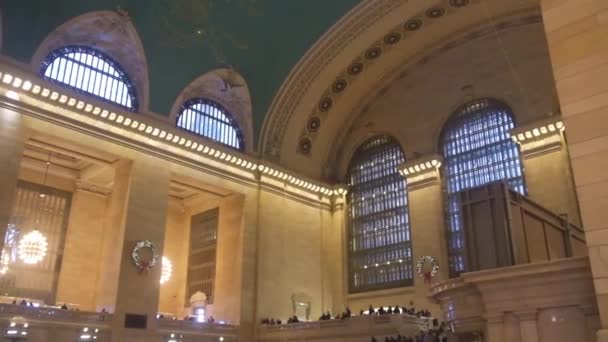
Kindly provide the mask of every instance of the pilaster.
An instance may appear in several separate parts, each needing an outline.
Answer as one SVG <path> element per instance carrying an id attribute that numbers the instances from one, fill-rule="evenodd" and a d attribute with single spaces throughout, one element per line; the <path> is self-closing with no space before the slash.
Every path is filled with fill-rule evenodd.
<path id="1" fill-rule="evenodd" d="M 504 313 L 489 313 L 484 315 L 484 319 L 486 320 L 486 328 L 484 342 L 506 342 L 504 336 Z"/>
<path id="2" fill-rule="evenodd" d="M 606 211 L 608 204 L 608 174 L 604 171 L 608 165 L 608 88 L 605 80 L 608 76 L 608 45 L 605 39 L 608 34 L 608 2 L 603 0 L 541 0 L 541 8 L 561 110 L 568 133 L 568 146 L 570 153 L 575 184 L 585 231 L 598 305 L 603 329 L 598 335 L 599 341 L 608 341 L 608 293 L 608 215 Z"/>
<path id="3" fill-rule="evenodd" d="M 516 314 L 520 321 L 521 338 L 521 342 L 538 342 L 539 340 L 537 321 L 538 314 L 536 310 L 531 310 L 527 311 L 522 311 L 514 313 Z"/>
<path id="4" fill-rule="evenodd" d="M 0 108 L 0 161 L 2 177 L 0 177 L 0 237 L 0 250 L 3 248 L 4 238 L 11 214 L 20 165 L 21 158 L 23 153 L 25 137 L 24 131 L 23 118 L 21 114 L 11 109 L 4 108 Z"/>
<path id="5" fill-rule="evenodd" d="M 150 331 L 156 330 L 156 314 L 158 309 L 161 266 L 160 260 L 163 250 L 168 202 L 168 195 L 170 175 L 169 169 L 165 167 L 152 158 L 146 157 L 141 157 L 131 163 L 128 181 L 128 189 L 124 206 L 124 227 L 122 237 L 122 244 L 117 244 L 113 247 L 120 252 L 120 258 L 117 262 L 118 266 L 118 279 L 114 315 L 112 323 L 112 341 L 148 341 Z M 158 249 L 159 257 L 157 265 L 148 271 L 139 272 L 131 260 L 131 253 L 139 240 L 148 240 L 153 242 Z M 146 329 L 125 329 L 125 318 L 127 314 L 140 315 L 146 319 Z"/>

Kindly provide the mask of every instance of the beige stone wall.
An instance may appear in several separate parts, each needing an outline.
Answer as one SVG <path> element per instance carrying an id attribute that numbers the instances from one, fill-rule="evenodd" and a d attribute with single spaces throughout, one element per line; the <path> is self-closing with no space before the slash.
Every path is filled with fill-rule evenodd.
<path id="1" fill-rule="evenodd" d="M 567 148 L 563 139 L 557 135 L 549 139 L 552 140 L 551 146 L 541 151 L 534 153 L 529 153 L 525 151 L 528 144 L 522 145 L 523 164 L 526 183 L 529 197 L 546 208 L 558 214 L 567 214 L 570 221 L 580 225 L 581 222 L 579 212 L 578 203 L 572 175 L 570 161 Z"/>
<path id="2" fill-rule="evenodd" d="M 608 94 L 608 45 L 605 40 L 608 35 L 608 2 L 600 0 L 541 0 L 544 21 L 558 94 L 568 134 L 568 140 L 576 188 L 579 198 L 582 219 L 585 229 L 596 293 L 601 316 L 603 332 L 598 335 L 598 341 L 608 341 L 608 223 L 606 211 L 608 204 L 608 175 L 605 170 L 608 165 Z"/>
<path id="3" fill-rule="evenodd" d="M 159 312 L 175 314 L 178 318 L 182 318 L 185 314 L 184 310 L 185 304 L 185 286 L 187 274 L 187 259 L 188 247 L 187 232 L 189 225 L 188 216 L 184 206 L 180 200 L 171 197 L 167 211 L 167 218 L 163 256 L 167 257 L 172 263 L 172 275 L 168 282 L 161 284 L 160 290 L 159 307 Z"/>
<path id="4" fill-rule="evenodd" d="M 75 303 L 80 310 L 95 311 L 96 297 L 96 289 L 98 282 L 104 227 L 107 200 L 106 196 L 78 189 L 73 194 L 63 255 L 56 296 L 56 303 L 68 303 L 71 308 Z"/>
<path id="5" fill-rule="evenodd" d="M 312 298 L 311 309 L 311 318 L 317 319 L 323 310 L 331 309 L 332 303 L 323 297 L 323 285 L 324 279 L 322 269 L 324 265 L 321 257 L 323 228 L 322 210 L 284 197 L 280 194 L 262 190 L 259 199 L 259 218 L 257 290 L 257 307 L 258 317 L 274 317 L 284 320 L 294 313 L 291 298 L 294 293 L 304 293 Z M 342 262 L 339 260 L 334 260 L 330 262 Z"/>

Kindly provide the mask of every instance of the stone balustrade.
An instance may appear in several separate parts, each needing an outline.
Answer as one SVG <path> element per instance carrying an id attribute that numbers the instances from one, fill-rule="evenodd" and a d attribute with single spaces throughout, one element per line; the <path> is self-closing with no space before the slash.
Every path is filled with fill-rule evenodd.
<path id="1" fill-rule="evenodd" d="M 453 329 L 458 342 L 474 342 L 483 336 L 483 342 L 545 342 L 594 341 L 595 333 L 599 327 L 599 317 L 598 308 L 594 299 L 594 290 L 588 257 L 574 257 L 545 262 L 541 262 L 482 271 L 465 273 L 457 278 L 433 284 L 431 294 L 441 306 L 447 320 Z"/>
<path id="2" fill-rule="evenodd" d="M 378 315 L 376 316 L 355 316 L 348 319 L 340 320 L 333 320 L 309 322 L 275 325 L 264 325 L 259 327 L 258 331 L 259 341 L 286 341 L 295 340 L 334 342 L 356 342 L 360 341 L 369 342 L 371 335 L 377 338 L 387 336 L 394 336 L 400 334 L 406 336 L 415 335 L 429 326 L 431 320 L 426 318 L 420 318 L 408 315 Z"/>

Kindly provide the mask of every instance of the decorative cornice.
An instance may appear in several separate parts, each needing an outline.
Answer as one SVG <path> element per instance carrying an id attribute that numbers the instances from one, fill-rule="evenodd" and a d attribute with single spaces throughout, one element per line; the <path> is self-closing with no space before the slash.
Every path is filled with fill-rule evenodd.
<path id="1" fill-rule="evenodd" d="M 236 181 L 249 186 L 275 188 L 285 193 L 292 193 L 315 205 L 326 205 L 335 196 L 344 196 L 344 189 L 300 176 L 295 173 L 260 159 L 256 159 L 198 136 L 188 133 L 141 115 L 119 111 L 98 101 L 50 83 L 4 62 L 0 62 L 0 105 L 74 129 L 123 144 L 160 157 L 203 169 L 210 174 Z"/>
<path id="2" fill-rule="evenodd" d="M 414 190 L 426 187 L 436 183 L 440 178 L 440 173 L 439 171 L 443 161 L 443 157 L 437 154 L 433 154 L 412 160 L 398 166 L 398 168 L 400 175 L 407 179 L 408 191 Z"/>
<path id="3" fill-rule="evenodd" d="M 108 188 L 96 185 L 88 182 L 80 181 L 76 181 L 76 187 L 77 189 L 105 196 L 107 196 L 113 191 L 109 188 Z"/>
<path id="4" fill-rule="evenodd" d="M 527 159 L 535 157 L 561 149 L 563 143 L 562 134 L 565 130 L 565 126 L 560 116 L 551 116 L 553 117 L 538 121 L 516 128 L 511 131 L 511 136 L 512 140 L 520 145 L 521 153 L 523 158 Z"/>

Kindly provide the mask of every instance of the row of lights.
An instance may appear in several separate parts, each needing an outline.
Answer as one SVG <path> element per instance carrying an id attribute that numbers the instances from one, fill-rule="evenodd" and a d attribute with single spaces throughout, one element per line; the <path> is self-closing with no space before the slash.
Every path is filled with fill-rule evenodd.
<path id="1" fill-rule="evenodd" d="M 12 319 L 8 327 L 5 331 L 5 336 L 11 339 L 17 339 L 21 338 L 21 339 L 25 338 L 28 334 L 27 329 L 29 325 L 25 319 L 21 316 L 17 316 Z"/>
<path id="2" fill-rule="evenodd" d="M 229 164 L 232 164 L 246 170 L 252 171 L 256 169 L 264 173 L 297 186 L 314 193 L 319 193 L 328 196 L 341 194 L 336 190 L 332 190 L 327 188 L 298 178 L 288 174 L 231 154 L 193 141 L 185 137 L 152 126 L 124 116 L 76 99 L 33 83 L 27 80 L 23 80 L 10 74 L 0 72 L 0 77 L 3 83 L 39 96 L 96 116 L 137 131 L 141 134 L 145 134 L 161 140 L 181 146 L 182 148 L 201 153 Z M 6 96 L 13 99 L 18 100 L 19 98 L 18 94 L 13 91 L 8 91 Z"/>
<path id="3" fill-rule="evenodd" d="M 258 164 L 258 170 L 262 173 L 268 176 L 276 178 L 280 180 L 289 182 L 291 184 L 316 193 L 320 193 L 324 195 L 329 196 L 344 195 L 347 191 L 343 188 L 331 189 L 321 186 L 315 184 L 293 176 L 288 174 L 284 172 L 262 164 Z"/>
<path id="4" fill-rule="evenodd" d="M 438 159 L 434 159 L 429 161 L 424 162 L 411 166 L 399 170 L 400 175 L 405 177 L 410 176 L 428 171 L 435 170 L 439 169 L 441 167 L 441 163 Z"/>
<path id="5" fill-rule="evenodd" d="M 168 337 L 167 342 L 182 342 L 183 335 L 181 334 L 172 333 L 169 335 L 169 339 Z M 224 337 L 222 336 L 221 335 L 218 339 L 218 341 L 222 342 L 224 341 Z"/>
<path id="6" fill-rule="evenodd" d="M 373 266 L 374 267 L 380 267 L 382 265 L 391 265 L 391 261 L 388 261 L 384 263 L 375 263 Z M 393 261 L 395 263 L 403 263 L 403 259 L 399 259 L 395 261 Z M 368 269 L 368 267 L 373 267 L 371 266 L 373 265 L 367 266 L 369 265 L 364 265 L 363 267 L 364 269 Z"/>
<path id="7" fill-rule="evenodd" d="M 527 140 L 537 139 L 541 137 L 559 132 L 562 132 L 566 129 L 562 121 L 556 121 L 558 122 L 548 124 L 519 133 L 511 135 L 512 140 L 517 143 L 521 143 Z"/>
<path id="8" fill-rule="evenodd" d="M 97 340 L 97 334 L 99 333 L 99 329 L 89 329 L 88 327 L 84 327 L 81 332 L 79 337 L 79 341 L 92 341 Z"/>

